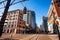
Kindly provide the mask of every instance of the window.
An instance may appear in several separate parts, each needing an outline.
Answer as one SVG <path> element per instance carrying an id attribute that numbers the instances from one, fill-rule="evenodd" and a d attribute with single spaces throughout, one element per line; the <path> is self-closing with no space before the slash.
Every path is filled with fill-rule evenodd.
<path id="1" fill-rule="evenodd" d="M 16 16 L 18 16 L 17 14 Z"/>
<path id="2" fill-rule="evenodd" d="M 50 17 L 54 18 L 55 14 L 52 10 L 52 13 Z"/>
<path id="3" fill-rule="evenodd" d="M 17 21 L 17 18 L 16 19 Z"/>
<path id="4" fill-rule="evenodd" d="M 60 0 L 56 0 L 57 6 L 60 7 Z"/>
<path id="5" fill-rule="evenodd" d="M 15 20 L 15 18 L 12 19 Z"/>
<path id="6" fill-rule="evenodd" d="M 4 27 L 7 27 L 7 25 L 4 25 Z"/>
<path id="7" fill-rule="evenodd" d="M 22 21 L 21 18 L 20 21 Z"/>
<path id="8" fill-rule="evenodd" d="M 2 31 L 5 32 L 6 32 L 6 30 Z"/>
<path id="9" fill-rule="evenodd" d="M 60 17 L 59 20 L 60 22 Z"/>
<path id="10" fill-rule="evenodd" d="M 9 33 L 9 29 L 8 28 L 7 33 Z"/>
<path id="11" fill-rule="evenodd" d="M 22 26 L 17 26 L 19 28 Z"/>
<path id="12" fill-rule="evenodd" d="M 19 13 L 19 11 L 16 11 L 16 13 Z"/>
<path id="13" fill-rule="evenodd" d="M 56 0 L 56 3 L 60 2 L 60 0 Z"/>
<path id="14" fill-rule="evenodd" d="M 15 17 L 15 16 L 16 15 L 12 16 Z"/>
<path id="15" fill-rule="evenodd" d="M 13 33 L 15 29 L 12 29 L 11 28 L 10 33 Z"/>
<path id="16" fill-rule="evenodd" d="M 15 22 L 16 24 L 16 21 Z"/>
<path id="17" fill-rule="evenodd" d="M 60 7 L 60 3 L 56 4 L 59 6 L 57 7 Z"/>
<path id="18" fill-rule="evenodd" d="M 15 13 L 16 12 L 12 12 L 13 16 Z"/>
<path id="19" fill-rule="evenodd" d="M 15 26 L 16 28 L 16 25 Z"/>
<path id="20" fill-rule="evenodd" d="M 14 24 L 14 21 L 11 23 Z"/>
<path id="21" fill-rule="evenodd" d="M 16 32 L 18 34 L 20 34 L 20 30 L 18 28 Z"/>
<path id="22" fill-rule="evenodd" d="M 10 26 L 13 27 L 13 26 L 14 25 Z"/>
<path id="23" fill-rule="evenodd" d="M 10 25 L 7 26 L 10 27 Z"/>
<path id="24" fill-rule="evenodd" d="M 21 22 L 17 22 L 20 24 L 21 24 Z"/>
<path id="25" fill-rule="evenodd" d="M 11 22 L 8 23 L 11 24 Z"/>
<path id="26" fill-rule="evenodd" d="M 10 30 L 10 33 L 12 33 L 12 30 Z"/>

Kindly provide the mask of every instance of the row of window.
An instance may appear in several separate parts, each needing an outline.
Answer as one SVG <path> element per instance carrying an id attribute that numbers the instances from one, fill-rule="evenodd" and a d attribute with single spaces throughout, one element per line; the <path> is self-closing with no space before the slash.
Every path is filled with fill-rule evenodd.
<path id="1" fill-rule="evenodd" d="M 20 12 L 17 11 L 12 12 L 8 13 L 8 15 L 13 14 L 18 14 Z"/>
<path id="2" fill-rule="evenodd" d="M 13 33 L 15 29 L 11 29 L 10 31 L 8 28 L 7 33 Z"/>
<path id="3" fill-rule="evenodd" d="M 11 29 L 10 31 L 8 28 L 8 30 L 4 30 L 5 33 L 7 31 L 7 33 L 14 33 L 15 31 L 15 29 Z M 16 32 L 18 34 L 22 33 L 24 32 L 19 29 L 17 29 Z"/>
<path id="4" fill-rule="evenodd" d="M 4 28 L 9 27 L 9 28 L 12 27 L 10 28 L 15 27 L 18 25 L 14 24 L 12 25 L 4 25 Z"/>
<path id="5" fill-rule="evenodd" d="M 8 25 L 8 27 L 16 27 L 16 25 Z"/>
<path id="6" fill-rule="evenodd" d="M 13 14 L 9 15 L 6 17 L 11 19 L 12 18 L 17 18 L 18 15 L 11 15 Z"/>
<path id="7" fill-rule="evenodd" d="M 8 22 L 8 24 L 16 24 L 18 22 L 14 21 L 12 22 Z"/>
<path id="8" fill-rule="evenodd" d="M 10 21 L 11 20 L 17 20 L 17 17 L 13 16 L 15 17 L 8 17 Z M 18 19 L 23 19 L 23 17 L 21 16 L 19 16 Z"/>
<path id="9" fill-rule="evenodd" d="M 7 20 L 17 20 L 17 18 L 10 18 Z"/>

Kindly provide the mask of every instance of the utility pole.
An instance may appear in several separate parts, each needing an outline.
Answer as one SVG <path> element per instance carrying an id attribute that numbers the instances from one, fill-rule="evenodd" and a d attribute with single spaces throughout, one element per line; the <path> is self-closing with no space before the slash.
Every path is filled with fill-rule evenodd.
<path id="1" fill-rule="evenodd" d="M 4 12 L 1 19 L 0 24 L 0 36 L 1 36 L 3 32 L 3 28 L 6 18 L 8 11 L 10 4 L 11 0 L 7 0 L 7 3 L 5 7 Z"/>

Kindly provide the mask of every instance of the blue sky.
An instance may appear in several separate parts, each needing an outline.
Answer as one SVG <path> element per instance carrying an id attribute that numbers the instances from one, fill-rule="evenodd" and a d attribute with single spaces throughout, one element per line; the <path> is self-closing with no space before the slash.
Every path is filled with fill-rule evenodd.
<path id="1" fill-rule="evenodd" d="M 42 18 L 43 16 L 47 16 L 48 15 L 48 11 L 51 3 L 51 0 L 30 0 L 23 3 L 23 5 L 21 3 L 18 3 L 18 4 L 11 6 L 9 10 L 21 9 L 22 10 L 24 8 L 24 6 L 26 6 L 28 10 L 29 9 L 29 10 L 32 10 L 35 11 L 36 14 L 36 22 L 39 27 L 41 23 L 42 24 Z M 16 0 L 16 2 L 20 0 Z M 25 5 L 23 6 L 23 5 Z M 0 11 L 1 11 L 1 10 Z"/>

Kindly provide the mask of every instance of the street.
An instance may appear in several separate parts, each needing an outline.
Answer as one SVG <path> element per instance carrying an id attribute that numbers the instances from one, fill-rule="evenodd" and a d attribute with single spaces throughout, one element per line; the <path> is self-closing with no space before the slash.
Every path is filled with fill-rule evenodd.
<path id="1" fill-rule="evenodd" d="M 4 39 L 4 38 L 11 38 L 11 39 L 16 39 L 16 40 L 60 40 L 58 39 L 58 35 L 55 34 L 13 34 L 12 36 L 11 35 L 8 35 L 9 36 L 5 35 L 4 36 L 2 35 L 2 37 L 0 39 Z M 5 37 L 4 37 L 5 36 Z"/>
<path id="2" fill-rule="evenodd" d="M 22 40 L 58 40 L 58 39 L 57 35 L 52 35 L 40 34 L 34 34 L 29 36 L 22 38 L 24 39 L 19 39 Z"/>
<path id="3" fill-rule="evenodd" d="M 50 1 L 46 0 L 45 1 L 43 0 L 0 0 L 0 40 L 60 40 L 60 0 L 48 0 Z"/>

